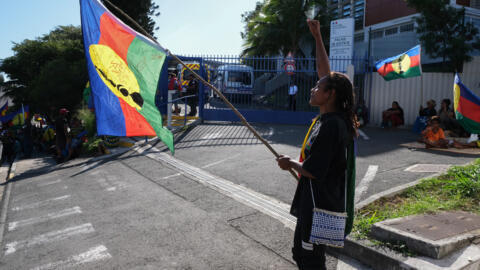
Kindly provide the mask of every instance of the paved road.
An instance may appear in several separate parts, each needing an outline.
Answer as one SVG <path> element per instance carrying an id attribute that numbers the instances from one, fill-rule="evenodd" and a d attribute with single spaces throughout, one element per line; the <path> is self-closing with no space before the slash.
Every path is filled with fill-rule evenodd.
<path id="1" fill-rule="evenodd" d="M 17 163 L 16 176 L 10 187 L 11 191 L 2 245 L 3 251 L 0 269 L 63 269 L 67 268 L 82 269 L 296 269 L 290 258 L 292 231 L 277 220 L 181 174 L 170 166 L 139 153 L 131 151 L 113 160 L 98 161 L 90 164 L 78 164 L 79 160 L 58 167 L 41 159 L 24 160 Z M 328 256 L 328 269 L 364 269 L 344 257 L 340 262 Z"/>
<path id="2" fill-rule="evenodd" d="M 10 187 L 11 191 L 2 244 L 3 252 L 0 269 L 52 269 L 72 267 L 80 269 L 296 269 L 291 258 L 292 223 L 287 216 L 296 183 L 290 175 L 278 169 L 272 156 L 244 127 L 233 124 L 207 124 L 196 127 L 177 137 L 175 158 L 171 158 L 159 143 L 156 148 L 148 146 L 131 151 L 113 160 L 95 162 L 83 166 L 80 159 L 55 168 L 39 159 L 25 160 L 18 163 L 16 180 Z M 414 140 L 415 136 L 406 131 L 388 131 L 377 129 L 365 129 L 370 140 L 359 140 L 357 167 L 357 188 L 362 199 L 429 174 L 408 172 L 404 169 L 419 163 L 446 164 L 461 164 L 471 161 L 474 157 L 433 152 L 413 151 L 397 145 Z M 306 127 L 256 125 L 257 129 L 274 145 L 278 152 L 296 156 Z M 365 269 L 365 267 L 347 258 L 336 259 L 328 256 L 328 269 Z"/>
<path id="3" fill-rule="evenodd" d="M 181 160 L 236 183 L 247 187 L 290 204 L 292 199 L 296 184 L 291 175 L 278 169 L 274 157 L 262 143 L 258 140 L 244 127 L 238 124 L 224 123 L 211 123 L 198 126 L 181 135 L 177 140 L 175 157 Z M 404 170 L 416 164 L 461 165 L 474 160 L 475 156 L 449 153 L 437 151 L 425 151 L 408 149 L 399 145 L 408 142 L 414 142 L 418 136 L 407 130 L 386 130 L 378 128 L 367 128 L 362 131 L 368 136 L 369 140 L 360 137 L 358 141 L 357 170 L 357 187 L 361 191 L 356 198 L 361 201 L 371 196 L 398 186 L 412 182 L 420 178 L 439 172 L 438 166 L 427 172 L 411 172 Z M 306 126 L 278 125 L 254 125 L 260 134 L 269 141 L 278 153 L 298 157 L 303 137 L 307 130 Z M 165 149 L 161 143 L 154 143 L 161 150 Z"/>

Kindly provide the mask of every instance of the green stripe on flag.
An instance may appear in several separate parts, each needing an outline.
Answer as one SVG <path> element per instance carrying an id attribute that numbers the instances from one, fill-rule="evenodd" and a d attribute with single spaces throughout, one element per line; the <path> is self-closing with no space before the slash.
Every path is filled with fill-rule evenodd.
<path id="1" fill-rule="evenodd" d="M 174 153 L 173 138 L 173 134 L 168 129 L 163 127 L 162 122 L 162 118 L 160 113 L 155 105 L 155 96 L 162 67 L 166 58 L 166 54 L 144 42 L 138 38 L 135 38 L 130 45 L 127 55 L 127 61 L 129 67 L 135 75 L 140 88 L 140 94 L 142 97 L 144 102 L 140 112 L 145 118 L 155 131 L 157 135 L 168 147 L 172 153 Z"/>
<path id="2" fill-rule="evenodd" d="M 480 134 L 480 123 L 470 119 L 462 115 L 460 112 L 457 111 L 455 112 L 457 121 L 458 121 L 467 132 L 475 134 Z"/>
<path id="3" fill-rule="evenodd" d="M 407 72 L 401 74 L 397 73 L 394 71 L 387 74 L 384 77 L 385 80 L 388 81 L 401 78 L 407 78 L 411 77 L 420 76 L 421 75 L 421 71 L 419 66 L 414 66 L 416 67 L 411 67 L 411 68 L 407 70 Z"/>

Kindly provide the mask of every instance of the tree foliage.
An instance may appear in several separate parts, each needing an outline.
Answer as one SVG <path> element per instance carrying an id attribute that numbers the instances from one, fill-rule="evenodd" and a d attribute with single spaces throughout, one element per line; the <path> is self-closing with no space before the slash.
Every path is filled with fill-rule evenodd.
<path id="1" fill-rule="evenodd" d="M 309 29 L 306 23 L 307 18 L 305 12 L 310 10 L 315 6 L 320 13 L 315 18 L 319 20 L 322 26 L 322 35 L 327 46 L 328 46 L 331 16 L 329 14 L 325 0 L 271 0 L 265 1 L 257 3 L 255 9 L 246 13 L 242 14 L 242 21 L 245 25 L 244 31 L 240 34 L 244 42 L 244 48 L 242 55 L 248 56 L 265 55 L 275 56 L 280 54 L 285 55 L 291 52 L 298 56 L 309 56 L 302 52 L 300 48 L 300 43 L 309 43 L 313 44 L 314 41 L 310 34 Z"/>
<path id="2" fill-rule="evenodd" d="M 154 30 L 158 30 L 158 27 L 155 27 L 155 22 L 153 17 L 157 17 L 161 14 L 158 12 L 159 6 L 154 4 L 152 0 L 137 0 L 133 1 L 129 0 L 109 0 L 112 4 L 116 6 L 131 17 L 135 21 L 152 36 L 154 35 Z M 110 7 L 108 3 L 105 3 L 106 7 L 107 7 L 119 18 L 131 27 L 137 31 L 141 32 L 136 26 L 132 24 L 114 9 Z"/>
<path id="3" fill-rule="evenodd" d="M 13 99 L 14 104 L 19 108 L 22 104 L 29 105 L 32 111 L 46 114 L 51 112 L 51 108 L 65 107 L 72 110 L 80 106 L 82 98 L 82 93 L 88 78 L 81 28 L 73 26 L 59 26 L 49 33 L 34 40 L 25 40 L 20 43 L 14 43 L 13 49 L 14 55 L 3 60 L 0 64 L 0 72 L 4 72 L 10 80 L 2 83 L 4 93 Z M 152 35 L 156 24 L 151 17 L 160 15 L 155 11 L 159 8 L 149 0 L 129 1 L 123 0 L 111 0 L 111 2 L 123 10 Z M 122 20 L 128 23 L 126 19 L 117 14 Z"/>
<path id="4" fill-rule="evenodd" d="M 12 98 L 17 107 L 23 104 L 30 105 L 31 109 L 37 112 L 47 113 L 51 106 L 58 108 L 65 107 L 72 109 L 80 103 L 87 78 L 86 63 L 84 54 L 81 31 L 80 27 L 68 26 L 59 26 L 48 34 L 34 40 L 25 40 L 20 43 L 15 43 L 13 47 L 14 55 L 3 60 L 0 66 L 0 70 L 7 74 L 10 80 L 4 83 L 4 90 L 6 95 Z"/>
<path id="5" fill-rule="evenodd" d="M 470 54 L 475 48 L 480 50 L 480 39 L 478 35 L 478 31 L 471 22 L 465 22 L 465 8 L 458 9 L 450 5 L 450 0 L 407 0 L 408 5 L 420 12 L 421 16 L 417 18 L 417 32 L 420 36 L 420 40 L 425 51 L 431 58 L 442 58 L 444 64 L 449 65 L 451 70 L 461 71 L 463 63 L 472 59 Z"/>

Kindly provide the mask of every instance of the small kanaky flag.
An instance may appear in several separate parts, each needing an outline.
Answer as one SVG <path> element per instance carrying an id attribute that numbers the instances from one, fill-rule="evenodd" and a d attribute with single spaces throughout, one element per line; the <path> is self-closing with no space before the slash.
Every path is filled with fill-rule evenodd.
<path id="1" fill-rule="evenodd" d="M 460 124 L 464 127 L 467 132 L 475 134 L 480 134 L 480 97 L 477 96 L 462 83 L 458 75 L 456 73 L 454 84 L 454 109 L 456 118 Z"/>
<path id="2" fill-rule="evenodd" d="M 97 124 L 97 131 L 99 135 L 125 136 L 138 136 L 157 135 L 168 147 L 173 154 L 173 135 L 167 128 L 163 127 L 161 115 L 155 104 L 155 96 L 161 71 L 167 55 L 165 50 L 152 40 L 137 32 L 128 26 L 116 17 L 104 6 L 100 0 L 80 0 L 82 29 L 89 76 L 92 92 Z"/>
<path id="3" fill-rule="evenodd" d="M 379 61 L 376 64 L 376 68 L 378 73 L 387 81 L 402 78 L 406 78 L 418 76 L 421 76 L 421 67 L 420 62 L 421 48 L 419 44 L 413 48 L 402 54 Z"/>

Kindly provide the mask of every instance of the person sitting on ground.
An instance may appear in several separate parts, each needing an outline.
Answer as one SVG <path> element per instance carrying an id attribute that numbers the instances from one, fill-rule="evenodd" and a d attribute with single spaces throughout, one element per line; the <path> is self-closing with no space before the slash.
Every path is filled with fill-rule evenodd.
<path id="1" fill-rule="evenodd" d="M 382 122 L 382 127 L 396 127 L 404 124 L 404 114 L 403 109 L 402 109 L 397 101 L 393 101 L 395 102 L 392 102 L 392 107 L 384 111 L 383 110 L 382 117 L 383 121 Z"/>
<path id="2" fill-rule="evenodd" d="M 449 136 L 454 137 L 467 137 L 470 135 L 463 127 L 458 121 L 456 118 L 454 111 L 453 110 L 448 113 L 449 119 L 448 124 L 446 127 L 447 131 L 448 129 Z"/>
<path id="3" fill-rule="evenodd" d="M 435 116 L 430 119 L 429 124 L 422 133 L 422 137 L 421 141 L 425 144 L 426 148 L 431 148 L 435 147 L 442 148 L 447 148 L 449 144 L 445 137 L 443 129 L 440 126 L 440 119 L 437 117 L 439 116 Z"/>
<path id="4" fill-rule="evenodd" d="M 427 101 L 427 107 L 425 108 L 422 107 L 424 106 L 420 106 L 419 115 L 421 116 L 432 117 L 437 115 L 437 111 L 435 110 L 436 104 L 435 100 L 431 99 L 432 100 Z"/>
<path id="5" fill-rule="evenodd" d="M 450 99 L 443 99 L 441 103 L 441 107 L 439 111 L 438 110 L 438 115 L 441 122 L 441 126 L 444 130 L 448 128 L 445 127 L 447 126 L 450 119 L 449 116 L 449 114 L 452 110 L 450 106 L 451 102 Z"/>
<path id="6" fill-rule="evenodd" d="M 437 115 L 437 113 L 435 109 L 436 103 L 433 99 L 428 101 L 427 102 L 427 107 L 423 109 L 423 106 L 420 106 L 419 115 L 416 119 L 415 123 L 414 123 L 412 131 L 418 134 L 420 134 L 427 127 L 427 123 L 430 118 Z"/>

